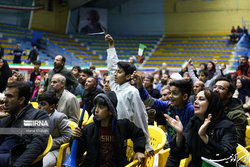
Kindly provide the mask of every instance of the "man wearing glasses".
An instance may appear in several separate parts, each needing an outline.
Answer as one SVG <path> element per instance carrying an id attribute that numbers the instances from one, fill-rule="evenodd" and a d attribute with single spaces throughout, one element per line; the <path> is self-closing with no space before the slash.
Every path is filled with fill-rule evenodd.
<path id="1" fill-rule="evenodd" d="M 217 93 L 220 97 L 222 103 L 225 116 L 234 123 L 237 135 L 237 142 L 242 145 L 245 146 L 245 132 L 247 123 L 247 119 L 245 113 L 243 109 L 243 105 L 240 99 L 232 97 L 234 93 L 235 89 L 231 81 L 224 77 L 219 77 L 215 82 L 215 84 L 213 88 L 213 92 Z"/>

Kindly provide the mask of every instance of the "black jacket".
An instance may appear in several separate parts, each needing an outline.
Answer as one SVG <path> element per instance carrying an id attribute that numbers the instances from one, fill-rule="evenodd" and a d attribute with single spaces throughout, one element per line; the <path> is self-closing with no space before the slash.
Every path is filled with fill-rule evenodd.
<path id="1" fill-rule="evenodd" d="M 87 110 L 89 115 L 93 114 L 91 112 L 91 111 L 94 106 L 93 101 L 96 96 L 97 95 L 101 93 L 104 93 L 104 91 L 100 89 L 96 88 L 95 90 L 89 93 L 85 90 L 85 92 L 84 96 L 82 100 L 85 105 L 86 103 L 86 107 L 85 110 Z"/>
<path id="2" fill-rule="evenodd" d="M 146 139 L 142 130 L 143 129 L 137 128 L 135 124 L 126 119 L 121 119 L 123 120 L 119 120 L 115 121 L 114 130 L 113 132 L 114 136 L 115 144 L 116 166 L 118 167 L 122 167 L 126 165 L 127 163 L 126 157 L 127 139 L 131 139 L 133 141 L 134 145 L 134 152 L 140 152 L 144 153 L 145 151 L 145 147 Z M 80 138 L 77 151 L 77 158 L 81 157 L 86 150 L 87 154 L 83 164 L 82 167 L 94 167 L 99 166 L 99 145 L 100 131 L 100 127 L 97 123 L 93 122 L 93 123 L 89 124 L 84 127 L 82 135 Z"/>
<path id="3" fill-rule="evenodd" d="M 203 123 L 203 121 L 200 121 L 197 117 L 193 117 L 189 122 L 183 134 L 184 138 L 184 143 L 182 148 L 178 149 L 176 145 L 176 137 L 170 143 L 171 149 L 170 154 L 177 159 L 182 159 L 188 157 L 190 153 L 192 155 L 192 159 L 188 167 L 201 167 L 202 163 L 201 156 L 209 159 L 217 160 L 230 157 L 231 155 L 236 153 L 237 141 L 236 137 L 236 133 L 234 125 L 230 120 L 224 119 L 216 123 L 213 127 L 207 130 L 207 134 L 209 137 L 208 143 L 206 144 L 201 140 L 198 134 L 198 130 Z M 179 164 L 176 164 L 172 161 L 168 160 L 166 166 L 170 167 L 171 166 L 179 166 Z M 230 163 L 225 166 L 232 165 L 230 166 L 235 166 L 236 162 Z M 221 162 L 220 164 L 224 165 L 225 162 Z"/>
<path id="4" fill-rule="evenodd" d="M 15 118 L 14 116 L 9 116 L 0 119 L 0 128 L 20 128 L 20 130 L 23 130 L 22 133 L 18 134 L 13 134 L 20 144 L 19 144 L 15 146 L 11 149 L 10 166 L 17 167 L 24 167 L 31 166 L 31 164 L 45 149 L 47 145 L 48 140 L 50 131 L 47 126 L 24 126 L 24 121 L 22 120 L 46 120 L 49 126 L 50 125 L 49 118 L 49 117 L 46 111 L 34 109 L 31 104 L 30 104 L 25 107 L 25 108 L 22 113 Z M 36 128 L 42 129 L 41 128 L 44 130 L 47 129 L 49 133 L 29 133 L 24 130 L 26 128 L 32 129 Z M 7 135 L 0 135 L 0 145 L 4 140 Z M 38 162 L 32 166 L 42 166 L 42 161 Z"/>

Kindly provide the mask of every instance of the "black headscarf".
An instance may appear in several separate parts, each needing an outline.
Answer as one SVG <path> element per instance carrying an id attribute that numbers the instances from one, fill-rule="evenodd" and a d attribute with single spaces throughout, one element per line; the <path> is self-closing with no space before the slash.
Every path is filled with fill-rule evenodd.
<path id="1" fill-rule="evenodd" d="M 4 91 L 6 87 L 8 79 L 8 78 L 12 76 L 12 73 L 6 60 L 2 59 L 0 59 L 0 61 L 3 61 L 3 66 L 4 67 L 0 68 L 0 93 Z"/>
<path id="2" fill-rule="evenodd" d="M 210 63 L 211 63 L 213 67 L 211 68 L 213 69 L 209 70 L 207 68 L 208 74 L 208 79 L 214 78 L 213 77 L 216 70 L 215 68 L 215 64 L 211 61 L 207 62 Z"/>
<path id="3" fill-rule="evenodd" d="M 242 87 L 240 88 L 238 88 L 238 92 L 239 92 L 238 98 L 242 100 L 241 101 L 243 102 L 244 105 L 245 103 L 246 96 L 250 97 L 250 92 L 248 88 L 248 84 L 244 79 L 240 79 L 241 83 L 242 83 Z"/>
<path id="4" fill-rule="evenodd" d="M 195 152 L 192 152 L 192 157 L 193 161 L 200 162 L 201 164 L 201 158 L 200 156 L 202 155 L 201 151 L 204 144 L 201 140 L 198 134 L 198 132 L 201 126 L 204 122 L 204 120 L 200 120 L 197 116 L 195 116 L 190 120 L 189 124 L 186 128 L 184 135 L 186 139 L 189 146 L 190 147 L 195 147 Z M 210 97 L 206 97 L 209 103 L 208 106 L 207 110 L 204 117 L 206 119 L 208 116 L 208 114 L 212 114 L 212 119 L 208 127 L 207 131 L 210 131 L 216 124 L 218 122 L 223 119 L 224 115 L 223 111 L 221 108 L 221 102 L 219 96 L 208 89 L 205 89 L 204 93 L 205 95 L 205 91 L 209 91 L 210 93 Z"/>

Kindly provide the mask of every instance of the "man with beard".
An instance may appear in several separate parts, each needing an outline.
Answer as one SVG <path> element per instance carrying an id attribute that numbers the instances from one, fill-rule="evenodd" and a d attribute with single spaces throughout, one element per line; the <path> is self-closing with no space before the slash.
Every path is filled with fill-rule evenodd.
<path id="1" fill-rule="evenodd" d="M 243 105 L 241 100 L 237 98 L 234 98 L 232 97 L 234 93 L 235 89 L 235 88 L 230 80 L 224 77 L 221 77 L 217 79 L 213 88 L 213 92 L 217 93 L 220 97 L 221 102 L 222 102 L 224 113 L 226 117 L 234 123 L 237 135 L 237 143 L 242 144 L 240 145 L 245 146 L 245 132 L 247 123 L 247 119 L 245 113 L 243 109 Z"/>
<path id="2" fill-rule="evenodd" d="M 240 64 L 237 69 L 236 72 L 235 77 L 239 78 L 237 77 L 239 77 L 247 81 L 249 86 L 250 82 L 250 66 L 248 62 L 248 56 L 241 56 L 240 59 Z"/>
<path id="3" fill-rule="evenodd" d="M 156 89 L 158 89 L 161 93 L 161 89 L 166 85 L 167 85 L 168 79 L 168 74 L 162 74 L 161 81 L 160 83 L 156 85 Z"/>
<path id="4" fill-rule="evenodd" d="M 65 57 L 61 55 L 57 55 L 54 60 L 54 69 L 53 69 L 49 71 L 47 80 L 45 81 L 44 90 L 44 91 L 49 90 L 50 90 L 51 84 L 51 80 L 54 74 L 59 74 L 63 75 L 66 79 L 65 88 L 66 89 L 72 93 L 74 93 L 76 88 L 78 84 L 77 80 L 74 76 L 71 71 L 68 70 L 64 67 L 66 59 Z"/>
<path id="5" fill-rule="evenodd" d="M 0 113 L 7 113 L 4 118 L 0 118 L 0 126 L 1 130 L 0 141 L 0 157 L 1 167 L 18 166 L 42 166 L 42 160 L 33 165 L 31 165 L 34 160 L 45 150 L 49 136 L 50 132 L 50 122 L 48 114 L 45 111 L 41 110 L 34 109 L 32 105 L 28 104 L 30 97 L 30 88 L 28 84 L 24 82 L 19 82 L 17 81 L 12 83 L 8 83 L 5 94 L 4 104 L 0 106 Z M 3 116 L 3 114 L 0 115 Z"/>
<path id="6" fill-rule="evenodd" d="M 93 76 L 93 74 L 92 70 L 86 68 L 79 71 L 79 76 L 78 81 L 79 83 L 75 91 L 75 95 L 77 98 L 79 102 L 81 107 L 83 107 L 82 99 L 83 99 L 85 91 L 84 84 L 85 86 L 86 80 L 87 78 Z"/>
<path id="7" fill-rule="evenodd" d="M 68 118 L 70 120 L 77 123 L 78 121 L 80 110 L 80 106 L 77 99 L 74 94 L 65 89 L 65 84 L 66 78 L 60 74 L 54 74 L 51 80 L 51 89 L 55 91 L 59 100 L 57 106 L 57 111 L 64 113 Z"/>
<path id="8" fill-rule="evenodd" d="M 98 82 L 97 78 L 96 78 L 92 76 L 90 78 L 89 76 L 86 80 L 84 88 L 85 88 L 85 94 L 84 92 L 83 102 L 86 106 L 86 108 L 85 108 L 88 112 L 89 115 L 93 114 L 91 112 L 91 111 L 94 106 L 94 105 L 93 101 L 96 96 L 97 95 L 101 93 L 104 93 L 104 91 L 100 89 L 97 88 Z"/>

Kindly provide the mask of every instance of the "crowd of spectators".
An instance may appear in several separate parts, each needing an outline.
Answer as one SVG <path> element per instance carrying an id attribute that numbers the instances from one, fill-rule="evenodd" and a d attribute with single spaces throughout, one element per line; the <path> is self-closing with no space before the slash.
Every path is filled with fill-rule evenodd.
<path id="1" fill-rule="evenodd" d="M 119 166 L 126 164 L 126 140 L 130 138 L 134 141 L 135 158 L 141 163 L 144 158 L 144 151 L 150 156 L 154 154 L 150 141 L 148 126 L 153 124 L 162 125 L 163 129 L 167 131 L 167 142 L 164 148 L 172 148 L 166 166 L 178 166 L 180 160 L 192 154 L 191 164 L 195 166 L 201 166 L 201 156 L 211 159 L 226 159 L 219 164 L 226 165 L 229 156 L 236 153 L 237 142 L 245 147 L 245 132 L 250 109 L 249 101 L 250 97 L 250 68 L 247 55 L 240 58 L 240 63 L 234 76 L 226 72 L 226 64 L 219 64 L 216 59 L 200 64 L 200 69 L 196 71 L 191 58 L 180 72 L 172 74 L 167 68 L 167 64 L 163 63 L 159 71 L 152 73 L 137 72 L 133 61 L 129 62 L 119 61 L 119 56 L 116 52 L 114 39 L 110 35 L 106 35 L 104 40 L 108 43 L 107 55 L 107 72 L 101 77 L 94 67 L 82 69 L 78 66 L 74 66 L 71 71 L 65 68 L 66 58 L 62 55 L 55 56 L 53 69 L 46 73 L 40 69 L 41 63 L 31 55 L 29 59 L 34 65 L 34 69 L 31 73 L 29 79 L 25 80 L 23 75 L 20 71 L 10 70 L 8 64 L 4 59 L 0 59 L 0 102 L 0 128 L 23 128 L 23 120 L 42 120 L 47 122 L 48 133 L 23 134 L 13 133 L 0 135 L 0 156 L 1 166 L 29 166 L 45 148 L 50 134 L 54 141 L 51 152 L 38 164 L 45 166 L 55 166 L 60 145 L 66 142 L 72 143 L 72 138 L 80 138 L 78 149 L 77 158 L 82 158 L 82 154 L 87 150 L 87 155 L 82 166 L 111 166 Z M 94 115 L 94 122 L 83 127 L 83 129 L 77 128 L 71 132 L 69 121 L 78 123 L 80 110 L 85 105 L 89 115 Z M 14 61 L 20 63 L 20 54 L 24 52 L 18 46 Z M 33 108 L 29 101 L 38 103 L 38 109 Z"/>

